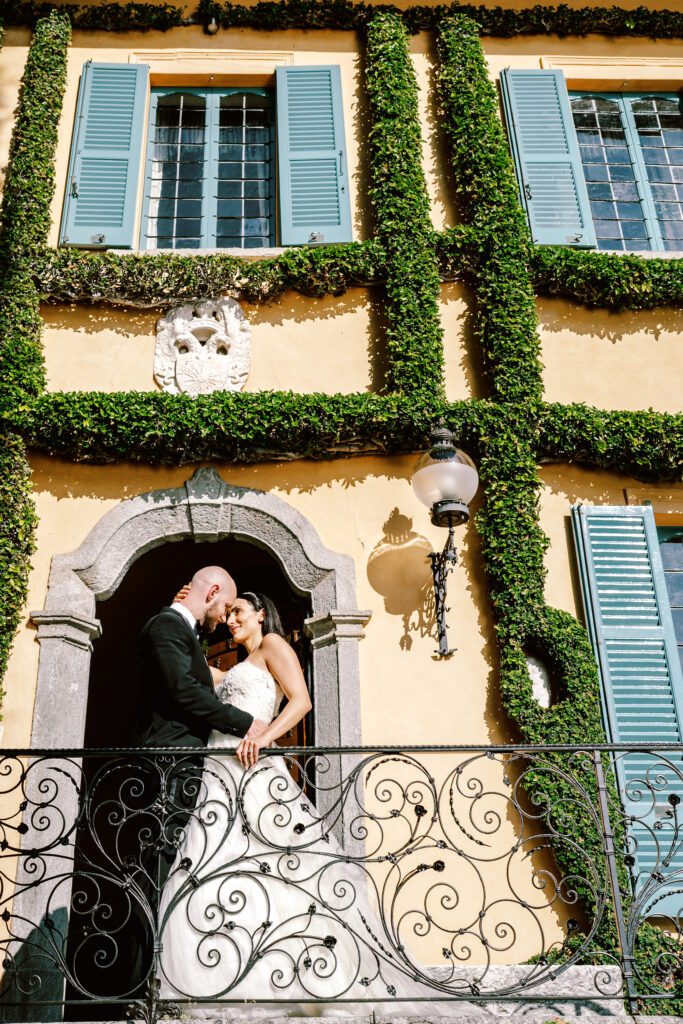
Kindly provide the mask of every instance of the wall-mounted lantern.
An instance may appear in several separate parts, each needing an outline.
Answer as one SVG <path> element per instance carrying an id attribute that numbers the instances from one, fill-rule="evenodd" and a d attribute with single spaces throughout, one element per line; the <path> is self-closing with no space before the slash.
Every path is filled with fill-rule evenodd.
<path id="1" fill-rule="evenodd" d="M 415 494 L 422 503 L 430 509 L 431 521 L 434 525 L 448 528 L 448 537 L 442 553 L 430 553 L 434 585 L 435 606 L 439 646 L 438 654 L 443 657 L 451 656 L 455 649 L 449 649 L 445 617 L 446 613 L 447 576 L 458 560 L 454 540 L 454 526 L 465 523 L 469 518 L 469 505 L 478 488 L 478 475 L 476 467 L 470 457 L 456 447 L 454 436 L 442 420 L 432 429 L 430 437 L 430 450 L 421 456 L 414 469 L 412 483 Z"/>

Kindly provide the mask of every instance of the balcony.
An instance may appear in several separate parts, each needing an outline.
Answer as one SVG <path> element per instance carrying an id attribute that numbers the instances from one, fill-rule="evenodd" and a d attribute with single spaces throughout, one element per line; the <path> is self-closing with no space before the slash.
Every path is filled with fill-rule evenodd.
<path id="1" fill-rule="evenodd" d="M 1 826 L 2 1015 L 4 1020 L 113 1020 L 133 1017 L 153 1024 L 163 1016 L 223 1017 L 244 1014 L 322 1013 L 331 1004 L 352 1016 L 455 1016 L 512 1003 L 553 1009 L 553 1014 L 657 1012 L 683 995 L 683 963 L 679 914 L 683 901 L 683 857 L 679 811 L 683 782 L 683 747 L 517 747 L 292 748 L 265 752 L 256 768 L 243 772 L 231 749 L 12 750 L 0 762 Z"/>

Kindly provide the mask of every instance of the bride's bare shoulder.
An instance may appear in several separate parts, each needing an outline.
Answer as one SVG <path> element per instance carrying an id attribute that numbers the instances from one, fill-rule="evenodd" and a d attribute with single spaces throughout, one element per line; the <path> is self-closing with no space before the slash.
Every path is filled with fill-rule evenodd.
<path id="1" fill-rule="evenodd" d="M 290 645 L 286 639 L 278 634 L 274 633 L 269 633 L 261 640 L 260 648 L 264 654 L 280 652 L 285 649 L 291 649 Z"/>

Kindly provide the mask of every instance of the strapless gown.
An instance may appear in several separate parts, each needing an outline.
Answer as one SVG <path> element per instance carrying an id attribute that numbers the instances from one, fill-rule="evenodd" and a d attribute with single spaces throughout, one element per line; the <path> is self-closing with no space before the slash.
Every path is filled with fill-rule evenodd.
<path id="1" fill-rule="evenodd" d="M 392 1000 L 434 998 L 435 993 L 401 968 L 368 897 L 363 866 L 345 862 L 344 855 L 306 795 L 294 781 L 282 756 L 268 756 L 247 772 L 233 755 L 206 756 L 200 796 L 160 899 L 160 998 L 180 1001 L 182 1013 L 216 1020 L 247 1016 L 255 1018 L 289 1015 L 367 1015 L 382 1004 L 396 1016 L 425 1016 L 428 1006 Z M 270 673 L 246 660 L 230 670 L 216 691 L 219 697 L 269 723 L 278 709 L 283 695 Z M 237 746 L 240 740 L 212 731 L 208 747 Z M 250 1006 L 212 1003 L 221 999 L 246 1001 Z M 311 999 L 333 1000 L 324 1004 L 311 1003 Z M 445 1013 L 443 1002 L 432 1013 Z"/>

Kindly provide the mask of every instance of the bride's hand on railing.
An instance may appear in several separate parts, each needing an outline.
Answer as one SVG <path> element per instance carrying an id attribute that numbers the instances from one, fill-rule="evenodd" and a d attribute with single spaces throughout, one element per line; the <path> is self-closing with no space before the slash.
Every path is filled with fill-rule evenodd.
<path id="1" fill-rule="evenodd" d="M 182 586 L 180 590 L 176 593 L 173 599 L 173 603 L 181 602 L 188 596 L 190 589 L 190 585 L 189 583 Z"/>
<path id="2" fill-rule="evenodd" d="M 270 747 L 276 747 L 277 745 L 274 740 L 269 740 L 267 733 L 264 732 L 260 737 L 250 739 L 247 735 L 242 739 L 236 750 L 236 756 L 246 769 L 253 766 L 258 762 L 260 750 Z"/>

